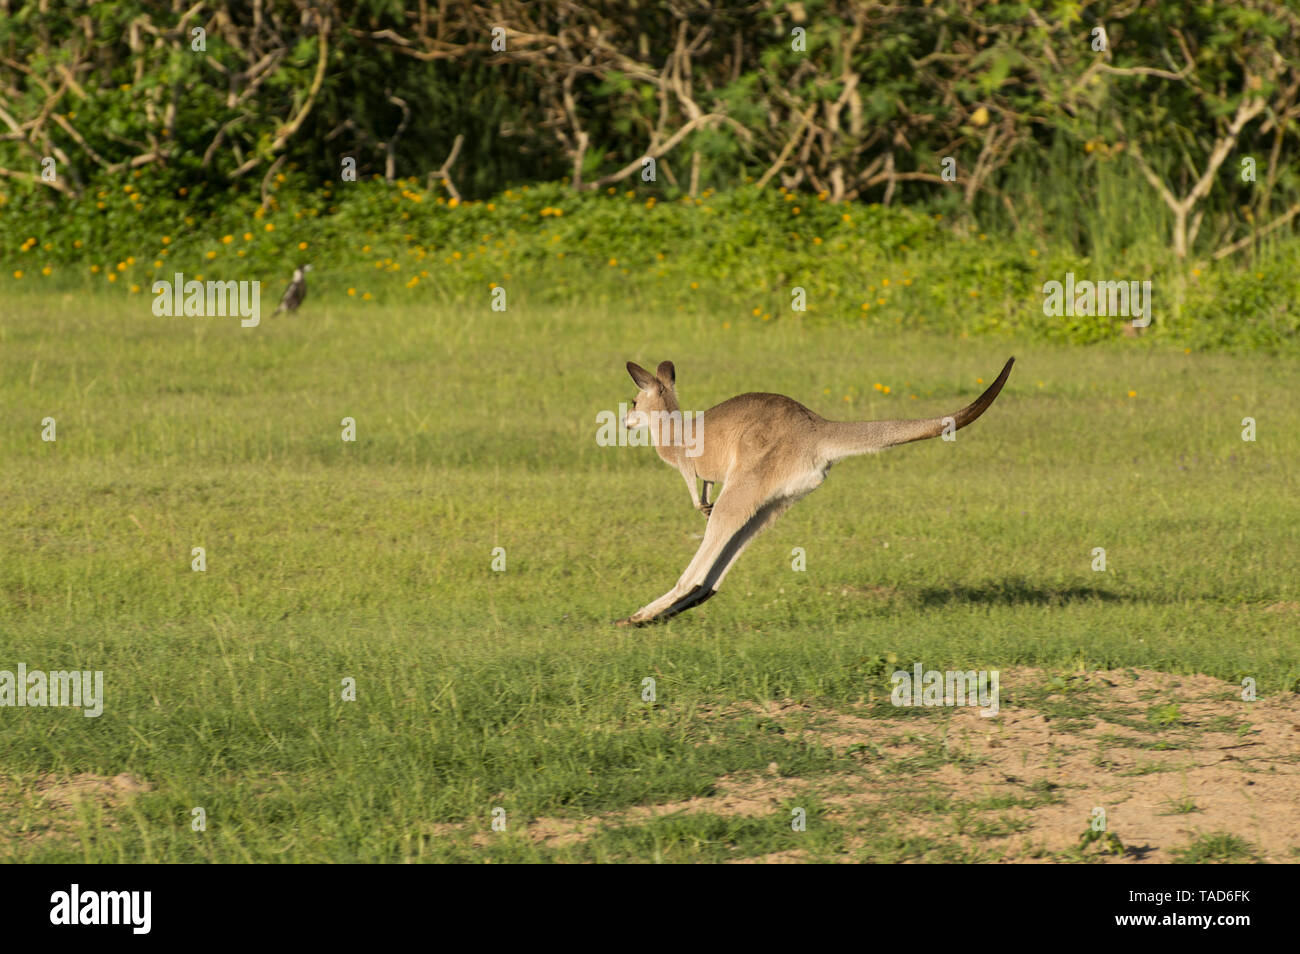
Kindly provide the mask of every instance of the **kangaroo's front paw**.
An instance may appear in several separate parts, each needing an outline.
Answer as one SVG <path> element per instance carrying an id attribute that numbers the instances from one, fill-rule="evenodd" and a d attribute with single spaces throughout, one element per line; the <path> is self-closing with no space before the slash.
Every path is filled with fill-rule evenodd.
<path id="1" fill-rule="evenodd" d="M 704 515 L 707 519 L 711 514 L 713 508 L 713 504 L 697 504 L 696 509 Z"/>

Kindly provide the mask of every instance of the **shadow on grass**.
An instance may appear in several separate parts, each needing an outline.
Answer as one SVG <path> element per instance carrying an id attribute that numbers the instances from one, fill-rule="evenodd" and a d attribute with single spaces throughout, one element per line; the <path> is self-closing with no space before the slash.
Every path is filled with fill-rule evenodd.
<path id="1" fill-rule="evenodd" d="M 1132 602 L 1133 598 L 1093 586 L 1064 585 L 1048 586 L 1035 585 L 1022 578 L 1008 578 L 1001 580 L 992 580 L 973 586 L 957 584 L 945 587 L 930 587 L 917 590 L 908 595 L 911 600 L 922 606 L 929 607 L 958 603 L 994 605 L 1027 605 L 1060 606 L 1072 603 L 1097 601 L 1111 603 Z"/>

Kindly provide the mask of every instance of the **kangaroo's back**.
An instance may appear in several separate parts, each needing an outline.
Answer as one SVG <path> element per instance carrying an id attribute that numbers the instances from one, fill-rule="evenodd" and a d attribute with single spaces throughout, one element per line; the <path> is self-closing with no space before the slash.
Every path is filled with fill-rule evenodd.
<path id="1" fill-rule="evenodd" d="M 703 412 L 701 464 L 711 473 L 717 472 L 720 480 L 736 457 L 746 460 L 768 457 L 772 452 L 790 451 L 801 455 L 814 447 L 820 427 L 826 423 L 824 418 L 793 399 L 779 394 L 753 392 L 737 395 Z"/>

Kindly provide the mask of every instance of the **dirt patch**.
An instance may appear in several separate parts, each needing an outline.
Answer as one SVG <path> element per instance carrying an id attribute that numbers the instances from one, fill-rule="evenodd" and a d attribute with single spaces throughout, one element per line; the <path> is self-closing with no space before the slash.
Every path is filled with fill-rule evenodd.
<path id="1" fill-rule="evenodd" d="M 1296 862 L 1300 849 L 1300 699 L 1295 694 L 1244 702 L 1239 687 L 1211 678 L 1137 670 L 1063 674 L 1019 668 L 1001 671 L 1001 710 L 991 718 L 970 707 L 942 707 L 898 717 L 876 705 L 825 710 L 797 700 L 730 704 L 704 714 L 712 719 L 759 713 L 845 757 L 847 770 L 808 780 L 781 777 L 775 764 L 767 772 L 721 777 L 712 796 L 636 808 L 585 819 L 541 818 L 528 825 L 524 834 L 542 846 L 558 847 L 586 840 L 606 825 L 627 825 L 678 812 L 773 818 L 793 799 L 814 796 L 828 807 L 823 821 L 846 828 L 848 860 L 1159 863 L 1183 860 L 1177 852 L 1200 846 L 1205 860 Z M 737 860 L 762 863 L 807 862 L 806 852 L 795 850 Z M 1205 843 L 1222 844 L 1226 832 L 1232 850 L 1205 855 Z"/>
<path id="2" fill-rule="evenodd" d="M 151 790 L 151 784 L 127 772 L 111 777 L 85 773 L 69 777 L 50 775 L 0 779 L 0 807 L 9 821 L 0 837 L 0 854 L 19 853 L 24 845 L 49 839 L 70 838 L 80 826 L 79 812 L 88 811 L 105 814 L 107 828 L 117 829 L 113 814 L 137 795 Z"/>
<path id="3" fill-rule="evenodd" d="M 766 817 L 778 811 L 784 802 L 810 790 L 809 784 L 796 779 L 780 778 L 776 765 L 771 765 L 766 776 L 722 776 L 717 781 L 717 793 L 711 796 L 640 806 L 583 819 L 543 817 L 536 819 L 523 830 L 524 835 L 536 843 L 553 849 L 583 841 L 602 828 L 643 824 L 655 818 L 680 813 L 707 812 L 725 816 Z M 474 835 L 474 845 L 487 844 L 487 835 Z"/>
<path id="4" fill-rule="evenodd" d="M 1230 833 L 1253 847 L 1258 861 L 1295 862 L 1300 838 L 1300 698 L 1286 696 L 1244 703 L 1239 688 L 1211 678 L 1132 670 L 1049 677 L 1030 669 L 1001 673 L 1002 693 L 1014 701 L 990 719 L 971 708 L 947 708 L 936 722 L 839 716 L 828 720 L 827 743 L 882 753 L 882 768 L 871 781 L 887 782 L 889 770 L 916 753 L 930 753 L 933 765 L 922 764 L 912 775 L 952 809 L 908 815 L 906 798 L 894 800 L 889 813 L 905 835 L 962 839 L 1007 861 L 1072 860 L 1143 863 L 1177 860 L 1175 853 L 1211 833 Z M 840 799 L 846 807 L 879 800 L 880 791 L 869 782 L 859 798 Z M 1105 832 L 1119 841 L 1086 836 L 1104 811 Z M 961 830 L 972 814 L 1002 821 L 989 825 Z M 999 827 L 1023 830 L 997 834 Z"/>
<path id="5" fill-rule="evenodd" d="M 1264 607 L 1264 612 L 1269 613 L 1295 613 L 1300 612 L 1300 602 L 1292 601 L 1283 601 L 1274 603 Z"/>
<path id="6" fill-rule="evenodd" d="M 797 849 L 772 853 L 760 856 L 729 860 L 723 863 L 732 864 L 800 864 L 808 861 L 807 853 Z"/>
<path id="7" fill-rule="evenodd" d="M 70 808 L 79 801 L 90 801 L 99 803 L 106 807 L 114 807 L 122 801 L 137 794 L 150 791 L 151 785 L 126 772 L 110 778 L 89 773 L 83 773 L 67 779 L 58 779 L 52 776 L 46 776 L 37 780 L 34 785 L 35 794 L 48 803 L 51 808 L 62 809 Z"/>

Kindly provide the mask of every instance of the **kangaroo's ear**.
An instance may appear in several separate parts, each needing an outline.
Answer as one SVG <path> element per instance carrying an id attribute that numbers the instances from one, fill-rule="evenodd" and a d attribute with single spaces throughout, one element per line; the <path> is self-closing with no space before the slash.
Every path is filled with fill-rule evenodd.
<path id="1" fill-rule="evenodd" d="M 628 362 L 626 366 L 629 373 L 633 380 L 642 390 L 650 390 L 656 387 L 658 383 L 656 378 L 648 371 L 633 362 Z"/>
<path id="2" fill-rule="evenodd" d="M 664 361 L 658 366 L 656 374 L 659 381 L 667 388 L 672 389 L 675 385 L 675 369 L 672 361 Z"/>

